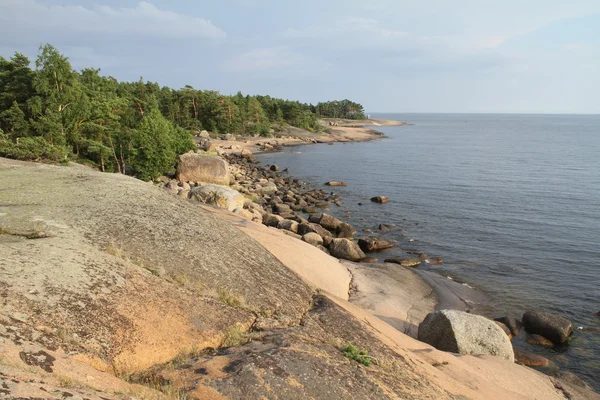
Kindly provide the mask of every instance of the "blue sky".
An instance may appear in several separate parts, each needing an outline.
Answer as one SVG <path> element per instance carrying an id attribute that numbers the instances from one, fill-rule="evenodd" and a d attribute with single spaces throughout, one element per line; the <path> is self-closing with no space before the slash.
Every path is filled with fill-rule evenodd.
<path id="1" fill-rule="evenodd" d="M 264 0 L 175 1 L 159 0 L 0 0 L 0 55 L 10 57 L 16 49 L 35 59 L 39 45 L 49 42 L 68 56 L 76 69 L 93 66 L 121 80 L 137 80 L 140 76 L 176 88 L 189 84 L 199 89 L 212 89 L 227 93 L 267 94 L 314 103 L 323 100 L 348 98 L 360 102 L 371 112 L 509 112 L 532 113 L 600 113 L 600 0 L 530 0 L 526 1 L 450 0 L 403 1 L 399 0 L 306 0 L 302 1 Z"/>

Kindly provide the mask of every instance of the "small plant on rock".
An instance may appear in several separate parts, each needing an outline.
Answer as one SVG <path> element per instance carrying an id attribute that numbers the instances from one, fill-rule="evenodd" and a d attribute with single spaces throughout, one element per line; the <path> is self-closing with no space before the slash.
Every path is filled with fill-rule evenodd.
<path id="1" fill-rule="evenodd" d="M 350 342 L 347 346 L 342 349 L 344 356 L 348 358 L 366 366 L 370 366 L 372 361 L 371 357 L 367 354 L 369 353 L 365 350 L 361 350 L 356 346 L 351 343 Z"/>

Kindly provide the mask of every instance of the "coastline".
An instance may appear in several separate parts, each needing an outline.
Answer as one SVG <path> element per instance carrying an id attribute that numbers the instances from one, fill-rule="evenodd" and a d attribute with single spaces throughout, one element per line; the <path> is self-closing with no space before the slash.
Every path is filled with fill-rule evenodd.
<path id="1" fill-rule="evenodd" d="M 359 142 L 365 142 L 385 138 L 385 134 L 373 128 L 384 126 L 408 126 L 412 124 L 403 121 L 370 119 L 364 120 L 350 120 L 326 118 L 320 120 L 322 126 L 326 129 L 326 133 L 315 133 L 293 127 L 286 127 L 277 137 L 240 137 L 233 140 L 222 140 L 226 137 L 211 139 L 211 149 L 222 155 L 239 154 L 243 151 L 249 151 L 255 154 L 259 154 L 281 150 L 284 147 L 292 147 L 313 144 L 325 144 Z M 197 139 L 197 144 L 200 145 L 201 139 Z"/>
<path id="2" fill-rule="evenodd" d="M 169 380 L 177 390 L 204 398 L 243 398 L 243 390 L 251 390 L 252 397 L 270 396 L 274 386 L 295 397 L 331 398 L 331 389 L 338 390 L 336 398 L 347 398 L 349 390 L 362 390 L 356 398 L 396 398 L 547 399 L 598 398 L 572 384 L 497 357 L 461 355 L 444 352 L 411 338 L 360 304 L 350 288 L 362 282 L 355 271 L 376 271 L 370 264 L 355 264 L 354 283 L 340 261 L 282 231 L 256 223 L 221 209 L 210 208 L 172 194 L 149 183 L 119 174 L 104 174 L 79 165 L 59 166 L 0 160 L 0 173 L 9 190 L 3 191 L 2 226 L 35 229 L 43 240 L 31 240 L 26 230 L 0 236 L 7 265 L 27 265 L 26 273 L 5 273 L 6 289 L 3 320 L 13 333 L 5 340 L 7 357 L 0 362 L 10 378 L 9 395 L 16 381 L 18 393 L 38 393 L 41 386 L 53 389 L 67 381 L 82 385 L 76 396 L 95 398 L 82 391 L 90 384 L 102 398 L 122 398 L 114 391 L 149 390 L 135 386 L 149 373 Z M 396 275 L 396 291 L 412 298 L 413 280 L 424 285 L 425 300 L 431 301 L 431 291 L 411 269 L 386 266 L 411 278 Z M 368 351 L 374 362 L 369 367 L 348 359 L 341 350 L 350 343 Z M 95 343 L 101 339 L 116 351 L 105 356 Z M 248 233 L 255 229 L 272 248 L 266 248 Z M 406 314 L 427 312 L 420 300 Z M 374 308 L 395 311 L 394 304 L 386 303 Z M 90 190 L 102 194 L 102 201 L 89 196 Z M 60 333 L 67 327 L 78 336 Z M 98 330 L 98 317 L 107 334 Z M 61 347 L 45 340 L 53 337 Z M 302 274 L 314 281 L 308 286 Z M 41 373 L 37 367 L 51 366 Z"/>
<path id="3" fill-rule="evenodd" d="M 429 312 L 445 309 L 459 310 L 489 316 L 484 311 L 486 293 L 451 279 L 434 271 L 407 268 L 388 263 L 368 264 L 358 264 L 346 261 L 340 261 L 352 275 L 348 301 L 369 312 L 401 332 L 416 338 L 419 324 Z M 403 280 L 397 279 L 389 272 L 389 268 L 397 270 L 401 268 L 409 277 L 412 273 L 415 277 Z M 562 373 L 551 360 L 550 367 L 541 369 L 549 374 Z M 386 271 L 376 276 L 365 276 L 364 270 L 382 270 Z M 518 343 L 515 343 L 515 348 L 522 352 L 525 339 L 522 334 Z M 407 294 L 415 297 L 416 301 L 408 302 L 401 298 Z M 423 294 L 428 291 L 421 288 L 424 284 L 429 290 L 430 294 Z M 413 286 L 406 287 L 407 280 L 413 282 Z M 537 350 L 529 349 L 531 353 L 538 354 Z M 318 183 L 310 182 L 318 187 Z M 302 276 L 310 281 L 310 277 Z M 261 243 L 268 248 L 267 244 Z"/>

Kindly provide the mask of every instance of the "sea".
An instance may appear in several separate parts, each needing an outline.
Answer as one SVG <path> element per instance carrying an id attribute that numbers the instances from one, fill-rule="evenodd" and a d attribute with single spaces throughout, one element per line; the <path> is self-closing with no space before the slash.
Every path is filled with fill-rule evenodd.
<path id="1" fill-rule="evenodd" d="M 372 118 L 405 121 L 411 126 L 374 127 L 388 137 L 368 142 L 325 144 L 284 148 L 282 152 L 258 155 L 263 164 L 275 164 L 290 170 L 291 175 L 319 187 L 328 181 L 346 181 L 348 186 L 328 189 L 342 195 L 343 206 L 330 208 L 330 213 L 350 223 L 358 229 L 374 229 L 381 223 L 398 227 L 381 237 L 397 241 L 396 248 L 377 255 L 380 259 L 402 255 L 407 251 L 420 251 L 445 260 L 442 265 L 423 264 L 419 268 L 433 271 L 484 293 L 485 300 L 477 311 L 489 317 L 509 316 L 519 318 L 528 310 L 542 311 L 565 316 L 573 322 L 575 332 L 568 344 L 554 350 L 527 345 L 522 337 L 514 339 L 515 346 L 547 357 L 552 361 L 551 369 L 559 368 L 577 374 L 600 392 L 600 288 L 600 115 L 448 114 L 372 114 Z M 383 205 L 370 202 L 370 197 L 386 195 L 391 201 Z"/>

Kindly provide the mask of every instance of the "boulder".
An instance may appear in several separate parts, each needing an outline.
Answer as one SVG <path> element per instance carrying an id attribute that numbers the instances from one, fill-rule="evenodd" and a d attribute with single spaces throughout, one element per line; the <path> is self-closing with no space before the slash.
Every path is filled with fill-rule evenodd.
<path id="1" fill-rule="evenodd" d="M 352 241 L 348 239 L 342 238 L 332 239 L 332 240 L 329 246 L 329 250 L 332 256 L 339 258 L 348 260 L 353 261 L 358 261 L 366 257 L 365 255 L 358 245 Z"/>
<path id="2" fill-rule="evenodd" d="M 383 233 L 388 232 L 394 227 L 393 225 L 381 224 L 377 227 L 378 231 L 379 231 Z"/>
<path id="3" fill-rule="evenodd" d="M 398 264 L 405 267 L 416 267 L 420 265 L 421 261 L 417 258 L 391 258 L 389 259 L 385 259 L 384 262 L 387 263 L 393 263 Z"/>
<path id="4" fill-rule="evenodd" d="M 242 156 L 240 157 L 251 159 L 249 158 L 253 158 L 253 154 L 250 150 L 246 149 L 243 149 L 240 154 Z"/>
<path id="5" fill-rule="evenodd" d="M 273 227 L 277 227 L 279 223 L 279 222 L 283 220 L 283 217 L 276 215 L 268 213 L 264 215 L 263 216 L 263 224 L 269 226 Z"/>
<path id="6" fill-rule="evenodd" d="M 256 186 L 255 192 L 259 194 L 265 195 L 269 195 L 275 193 L 278 189 L 275 183 L 271 182 L 266 182 Z"/>
<path id="7" fill-rule="evenodd" d="M 323 244 L 323 238 L 319 235 L 318 234 L 313 232 L 308 232 L 310 233 L 307 233 L 302 236 L 302 240 L 314 246 L 322 246 Z"/>
<path id="8" fill-rule="evenodd" d="M 563 317 L 547 313 L 528 311 L 523 316 L 522 320 L 524 328 L 528 333 L 537 334 L 549 339 L 556 344 L 561 344 L 565 342 L 569 336 L 573 333 L 573 329 L 571 321 Z"/>
<path id="9" fill-rule="evenodd" d="M 516 349 L 514 350 L 515 360 L 516 363 L 531 367 L 545 367 L 549 366 L 550 362 L 548 359 L 542 356 L 521 350 Z"/>
<path id="10" fill-rule="evenodd" d="M 199 133 L 199 137 L 204 138 L 210 138 L 210 135 L 208 131 L 204 130 Z"/>
<path id="11" fill-rule="evenodd" d="M 494 322 L 505 332 L 505 333 L 509 338 L 509 340 L 512 340 L 512 334 L 510 330 L 506 325 L 501 322 L 497 321 Z"/>
<path id="12" fill-rule="evenodd" d="M 358 242 L 359 247 L 365 252 L 371 252 L 378 251 L 394 247 L 392 243 L 388 241 L 376 238 L 368 238 L 366 239 L 360 239 Z"/>
<path id="13" fill-rule="evenodd" d="M 336 233 L 339 227 L 342 222 L 336 218 L 326 213 L 323 213 L 318 215 L 311 215 L 308 220 L 313 223 L 316 223 L 320 225 L 324 228 L 328 230 Z"/>
<path id="14" fill-rule="evenodd" d="M 371 200 L 373 202 L 381 204 L 384 204 L 389 202 L 389 199 L 385 196 L 375 196 L 377 197 L 372 197 Z"/>
<path id="15" fill-rule="evenodd" d="M 298 226 L 299 224 L 295 221 L 287 219 L 280 220 L 277 226 L 278 229 L 283 229 L 297 234 L 298 232 Z"/>
<path id="16" fill-rule="evenodd" d="M 503 323 L 510 331 L 513 336 L 518 336 L 520 332 L 522 325 L 521 321 L 517 320 L 516 318 L 506 317 L 500 317 L 502 318 L 497 318 L 494 320 Z"/>
<path id="17" fill-rule="evenodd" d="M 534 334 L 527 336 L 526 342 L 531 345 L 544 347 L 549 348 L 550 348 L 554 347 L 554 343 L 550 340 L 540 335 Z"/>
<path id="18" fill-rule="evenodd" d="M 206 204 L 212 205 L 232 211 L 236 209 L 243 209 L 244 203 L 244 197 L 237 191 L 225 186 L 212 184 L 208 184 L 192 189 L 189 194 L 189 198 Z"/>
<path id="19" fill-rule="evenodd" d="M 176 176 L 179 181 L 189 181 L 209 183 L 224 185 L 228 185 L 230 181 L 229 165 L 223 158 L 203 155 L 190 152 L 178 156 L 178 160 Z"/>
<path id="20" fill-rule="evenodd" d="M 273 211 L 278 214 L 280 215 L 284 214 L 288 214 L 292 213 L 291 207 L 289 205 L 285 204 L 277 204 L 273 207 Z"/>
<path id="21" fill-rule="evenodd" d="M 337 237 L 340 238 L 346 238 L 351 239 L 356 233 L 355 229 L 350 224 L 343 222 L 341 222 L 338 227 L 337 232 Z"/>
<path id="22" fill-rule="evenodd" d="M 271 171 L 276 172 L 280 170 L 279 166 L 275 165 L 271 165 L 270 168 Z"/>
<path id="23" fill-rule="evenodd" d="M 329 248 L 331 244 L 333 241 L 333 237 L 329 236 L 322 236 L 323 240 L 323 246 L 327 248 Z"/>
<path id="24" fill-rule="evenodd" d="M 434 257 L 429 259 L 430 264 L 434 264 L 436 265 L 443 264 L 443 259 L 440 257 Z"/>
<path id="25" fill-rule="evenodd" d="M 482 355 L 490 355 L 500 357 L 514 363 L 514 354 L 511 342 L 501 328 L 493 321 L 481 316 L 455 310 L 442 310 L 428 314 L 418 328 L 418 340 L 425 342 L 440 350 L 461 354 Z"/>
<path id="26" fill-rule="evenodd" d="M 348 185 L 347 182 L 343 182 L 331 181 L 330 182 L 326 182 L 325 185 L 330 186 L 346 186 Z"/>
<path id="27" fill-rule="evenodd" d="M 331 233 L 320 225 L 315 223 L 309 223 L 301 223 L 299 226 L 299 234 L 305 235 L 304 234 L 313 232 L 318 234 L 322 237 L 331 237 L 332 235 Z"/>

